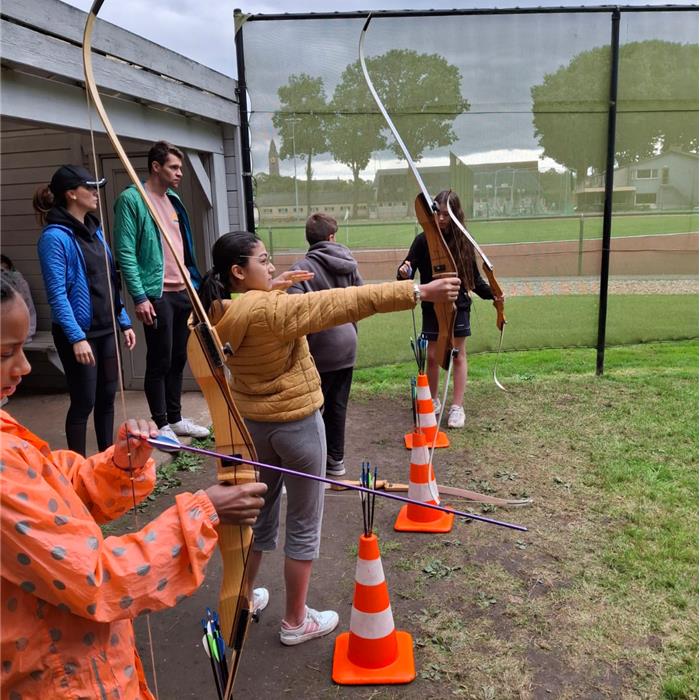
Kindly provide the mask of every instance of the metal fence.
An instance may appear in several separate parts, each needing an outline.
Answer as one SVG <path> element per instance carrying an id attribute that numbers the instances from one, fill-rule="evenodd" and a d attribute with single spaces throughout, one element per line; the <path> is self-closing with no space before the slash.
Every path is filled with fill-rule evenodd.
<path id="1" fill-rule="evenodd" d="M 588 328 L 558 342 L 598 347 L 597 371 L 602 371 L 606 336 L 616 343 L 697 335 L 698 167 L 698 6 L 656 7 L 390 12 L 375 12 L 366 37 L 366 62 L 375 85 L 432 194 L 448 188 L 458 192 L 472 233 L 491 257 L 516 316 L 522 312 L 522 322 L 558 316 L 564 295 L 577 310 L 571 322 Z M 339 220 L 339 240 L 353 248 L 367 279 L 389 279 L 416 232 L 413 202 L 418 189 L 365 84 L 358 64 L 358 45 L 365 13 L 236 16 L 245 181 L 250 220 L 283 265 L 302 254 L 304 220 L 313 211 L 325 211 Z"/>

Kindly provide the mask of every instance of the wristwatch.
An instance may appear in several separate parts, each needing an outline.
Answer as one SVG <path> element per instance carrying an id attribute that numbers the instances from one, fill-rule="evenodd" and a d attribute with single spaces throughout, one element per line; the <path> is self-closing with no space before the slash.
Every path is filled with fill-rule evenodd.
<path id="1" fill-rule="evenodd" d="M 419 284 L 415 283 L 414 283 L 413 287 L 414 297 L 414 301 L 416 305 L 421 301 L 421 292 Z"/>

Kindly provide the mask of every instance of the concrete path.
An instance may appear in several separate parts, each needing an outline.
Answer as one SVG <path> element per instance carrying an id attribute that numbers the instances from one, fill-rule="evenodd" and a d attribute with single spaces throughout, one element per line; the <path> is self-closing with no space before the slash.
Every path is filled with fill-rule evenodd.
<path id="1" fill-rule="evenodd" d="M 591 295 L 598 295 L 600 287 L 599 277 L 566 277 L 560 278 L 544 277 L 540 278 L 502 279 L 501 285 L 508 297 L 531 296 Z M 650 294 L 661 295 L 684 294 L 698 294 L 699 287 L 697 278 L 678 277 L 657 278 L 635 278 L 619 277 L 609 279 L 609 295 L 635 295 Z"/>

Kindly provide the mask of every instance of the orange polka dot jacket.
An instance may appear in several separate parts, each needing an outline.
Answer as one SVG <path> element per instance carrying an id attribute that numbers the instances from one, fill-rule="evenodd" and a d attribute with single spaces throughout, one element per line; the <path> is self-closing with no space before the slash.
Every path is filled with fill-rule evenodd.
<path id="1" fill-rule="evenodd" d="M 218 516 L 205 492 L 178 494 L 174 505 L 135 533 L 105 537 L 99 525 L 121 516 L 133 506 L 131 476 L 111 462 L 113 448 L 88 459 L 67 450 L 51 450 L 47 444 L 0 410 L 0 505 L 1 607 L 0 615 L 2 700 L 41 698 L 151 699 L 135 644 L 132 619 L 142 613 L 170 607 L 201 586 L 206 566 L 216 547 Z M 136 501 L 142 501 L 155 486 L 155 466 L 152 459 L 133 473 Z"/>

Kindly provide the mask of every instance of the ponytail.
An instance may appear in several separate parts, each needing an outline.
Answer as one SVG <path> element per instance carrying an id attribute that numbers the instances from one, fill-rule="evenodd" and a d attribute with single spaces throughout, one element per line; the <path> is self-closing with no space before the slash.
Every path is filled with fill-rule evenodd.
<path id="1" fill-rule="evenodd" d="M 56 198 L 47 184 L 38 188 L 33 195 L 32 204 L 37 216 L 37 219 L 40 225 L 45 225 L 48 213 L 55 206 L 65 206 L 65 193 Z"/>
<path id="2" fill-rule="evenodd" d="M 227 291 L 228 285 L 222 283 L 218 272 L 212 267 L 205 275 L 200 284 L 198 292 L 200 298 L 205 309 L 210 310 L 215 303 L 220 301 L 230 294 L 230 290 Z"/>

